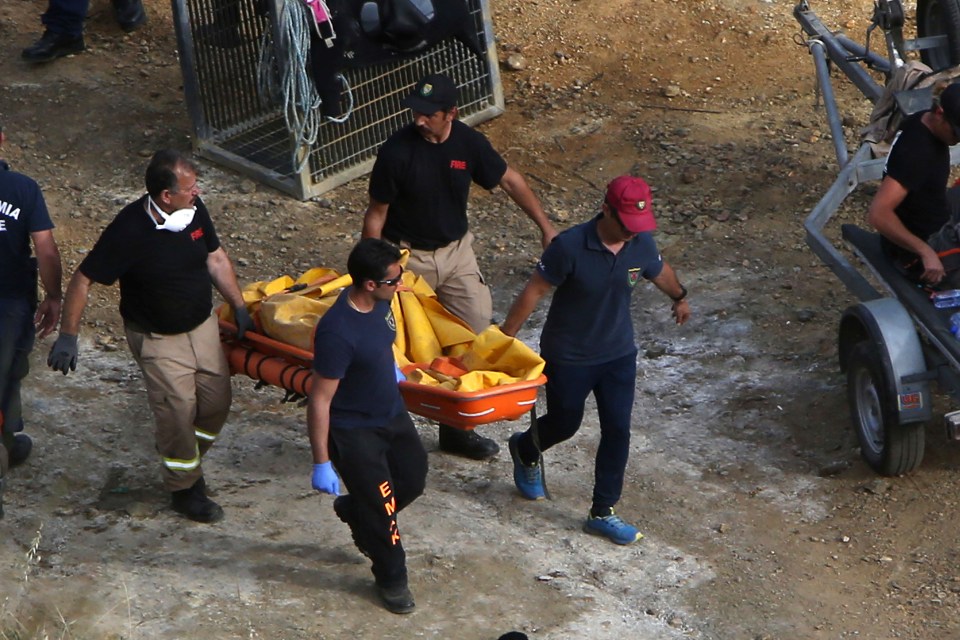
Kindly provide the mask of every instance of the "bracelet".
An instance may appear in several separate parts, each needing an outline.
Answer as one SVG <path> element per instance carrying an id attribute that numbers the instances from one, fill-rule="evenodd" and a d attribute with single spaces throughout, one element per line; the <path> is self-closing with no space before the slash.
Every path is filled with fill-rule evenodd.
<path id="1" fill-rule="evenodd" d="M 681 290 L 681 294 L 677 297 L 671 297 L 674 303 L 678 303 L 682 301 L 686 298 L 688 294 L 688 290 L 681 284 L 680 286 Z"/>

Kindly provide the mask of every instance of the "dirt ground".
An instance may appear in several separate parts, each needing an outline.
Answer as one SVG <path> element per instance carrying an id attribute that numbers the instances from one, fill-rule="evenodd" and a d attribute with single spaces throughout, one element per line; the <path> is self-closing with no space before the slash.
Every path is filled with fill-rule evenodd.
<path id="1" fill-rule="evenodd" d="M 879 478 L 860 460 L 836 360 L 836 321 L 853 298 L 805 246 L 801 223 L 838 170 L 823 113 L 814 109 L 814 70 L 787 0 L 491 0 L 500 56 L 520 56 L 521 70 L 502 69 L 508 112 L 482 127 L 513 166 L 524 172 L 560 228 L 590 217 L 609 178 L 626 171 L 645 176 L 654 186 L 660 248 L 689 288 L 695 318 L 681 329 L 670 323 L 668 300 L 649 286 L 634 296 L 640 363 L 634 434 L 621 514 L 641 527 L 645 539 L 624 549 L 580 532 L 589 502 L 598 425 L 591 413 L 577 439 L 548 453 L 546 464 L 554 500 L 531 505 L 513 487 L 505 439 L 522 425 L 502 422 L 480 428 L 505 446 L 488 464 L 436 453 L 436 426 L 418 422 L 432 464 L 426 493 L 400 518 L 418 610 L 406 618 L 386 614 L 376 601 L 368 568 L 325 498 L 312 491 L 303 409 L 280 403 L 281 393 L 236 377 L 232 418 L 203 466 L 227 519 L 210 527 L 174 516 L 161 489 L 145 393 L 120 331 L 115 289 L 95 288 L 82 330 L 79 369 L 66 379 L 43 366 L 51 340 L 37 347 L 25 394 L 26 416 L 36 447 L 29 463 L 10 474 L 0 545 L 0 638 L 421 638 L 492 639 L 513 628 L 536 638 L 960 638 L 957 549 L 960 452 L 942 434 L 939 402 L 922 468 L 906 478 Z M 118 30 L 106 0 L 92 0 L 86 53 L 32 68 L 18 54 L 38 36 L 42 0 L 9 0 L 0 6 L 3 157 L 44 187 L 68 275 L 121 206 L 142 192 L 142 168 L 153 149 L 191 146 L 168 2 L 146 0 L 150 23 L 132 36 Z M 303 204 L 204 161 L 204 197 L 243 282 L 341 264 L 358 235 L 367 184 L 363 178 Z M 539 253 L 538 236 L 503 193 L 474 193 L 471 216 L 481 258 L 501 318 Z M 812 4 L 823 21 L 861 41 L 873 6 L 869 0 L 821 0 Z M 846 82 L 836 86 L 851 129 L 864 123 L 870 104 Z M 535 346 L 542 309 L 520 336 Z"/>

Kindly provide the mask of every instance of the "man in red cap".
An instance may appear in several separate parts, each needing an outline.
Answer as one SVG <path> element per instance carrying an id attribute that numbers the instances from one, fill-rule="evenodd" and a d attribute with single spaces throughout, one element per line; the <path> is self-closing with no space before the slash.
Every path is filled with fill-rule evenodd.
<path id="1" fill-rule="evenodd" d="M 593 392 L 597 405 L 601 435 L 596 457 L 592 506 L 583 529 L 622 545 L 641 539 L 640 532 L 613 512 L 620 498 L 629 450 L 631 414 L 634 400 L 637 350 L 630 311 L 631 294 L 641 278 L 649 280 L 672 300 L 672 314 L 678 325 L 687 321 L 691 315 L 686 291 L 673 270 L 660 256 L 652 232 L 655 228 L 650 188 L 642 178 L 621 175 L 610 183 L 599 215 L 558 235 L 543 254 L 527 284 L 513 304 L 501 330 L 514 337 L 542 297 L 556 287 L 540 339 L 541 354 L 545 361 L 547 411 L 525 432 L 516 432 L 509 440 L 515 483 L 522 496 L 533 501 L 545 498 L 542 452 L 572 437 L 580 428 L 587 396 Z"/>

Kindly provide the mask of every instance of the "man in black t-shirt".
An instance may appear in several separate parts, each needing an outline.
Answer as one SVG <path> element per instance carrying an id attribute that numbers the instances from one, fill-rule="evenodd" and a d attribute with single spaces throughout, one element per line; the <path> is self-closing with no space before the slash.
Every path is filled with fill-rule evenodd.
<path id="1" fill-rule="evenodd" d="M 156 448 L 162 459 L 163 481 L 172 496 L 172 508 L 197 522 L 213 522 L 223 517 L 222 508 L 207 497 L 200 460 L 216 439 L 226 419 L 231 401 L 230 372 L 221 346 L 216 316 L 211 314 L 213 285 L 234 308 L 239 337 L 253 325 L 245 306 L 232 263 L 222 247 L 198 189 L 196 165 L 175 150 L 162 150 L 155 153 L 145 173 L 147 194 L 121 210 L 74 273 L 67 290 L 60 333 L 47 362 L 65 374 L 76 368 L 78 331 L 91 285 L 120 283 L 120 309 L 128 345 L 142 372 L 156 424 Z"/>
<path id="2" fill-rule="evenodd" d="M 929 240 L 949 221 L 952 203 L 959 195 L 954 189 L 948 194 L 946 187 L 950 169 L 950 146 L 960 143 L 960 84 L 951 84 L 943 90 L 933 108 L 909 117 L 896 135 L 885 164 L 883 180 L 871 203 L 868 213 L 868 221 L 883 237 L 885 250 L 898 265 L 916 273 L 922 282 L 933 285 L 941 284 L 945 276 L 944 264 Z"/>
<path id="3" fill-rule="evenodd" d="M 29 372 L 29 356 L 36 338 L 43 338 L 54 330 L 59 320 L 61 307 L 61 260 L 53 232 L 53 225 L 40 188 L 33 179 L 12 170 L 0 159 L 0 436 L 0 518 L 3 514 L 2 492 L 7 469 L 25 462 L 32 448 L 32 440 L 22 432 L 21 382 Z M 37 281 L 38 273 L 45 291 L 45 298 L 37 303 Z M 6 139 L 0 127 L 0 147 Z M 31 241 L 37 257 L 31 255 Z"/>
<path id="4" fill-rule="evenodd" d="M 481 275 L 472 246 L 473 236 L 468 230 L 467 207 L 470 186 L 473 181 L 488 191 L 499 185 L 540 229 L 544 248 L 556 234 L 539 201 L 520 174 L 508 166 L 483 135 L 457 120 L 457 86 L 444 74 L 431 74 L 421 79 L 403 104 L 413 111 L 413 122 L 391 136 L 380 149 L 370 178 L 368 207 L 364 217 L 362 237 L 384 238 L 411 250 L 407 268 L 421 276 L 435 291 L 442 306 L 466 322 L 477 334 L 492 323 L 491 294 Z M 476 459 L 487 459 L 500 450 L 496 443 L 471 431 L 464 431 L 440 424 L 439 441 L 440 449 Z"/>

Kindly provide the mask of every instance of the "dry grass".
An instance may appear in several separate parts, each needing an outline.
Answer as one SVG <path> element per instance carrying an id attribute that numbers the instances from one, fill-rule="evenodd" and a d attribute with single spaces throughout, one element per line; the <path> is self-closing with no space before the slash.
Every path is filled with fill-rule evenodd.
<path id="1" fill-rule="evenodd" d="M 92 640 L 134 640 L 138 635 L 132 620 L 131 600 L 124 582 L 124 597 L 122 602 L 118 602 L 92 624 L 79 624 L 79 620 L 69 620 L 58 607 L 54 607 L 52 615 L 38 616 L 38 603 L 32 599 L 30 591 L 31 580 L 40 572 L 42 531 L 43 527 L 42 522 L 24 556 L 22 576 L 19 582 L 16 594 L 4 598 L 0 605 L 0 640 Z M 109 614 L 124 604 L 127 610 L 127 626 L 126 633 L 111 633 L 106 636 L 91 631 Z"/>
<path id="2" fill-rule="evenodd" d="M 42 624 L 39 628 L 30 629 L 21 621 L 25 618 L 21 608 L 29 601 L 29 590 L 31 577 L 36 573 L 41 557 L 40 552 L 43 524 L 41 523 L 24 557 L 22 577 L 18 585 L 17 593 L 13 596 L 7 596 L 0 606 L 0 640 L 78 640 L 71 631 L 71 624 L 57 609 L 57 621 L 52 625 L 56 627 L 52 632 L 47 630 L 46 625 Z"/>

